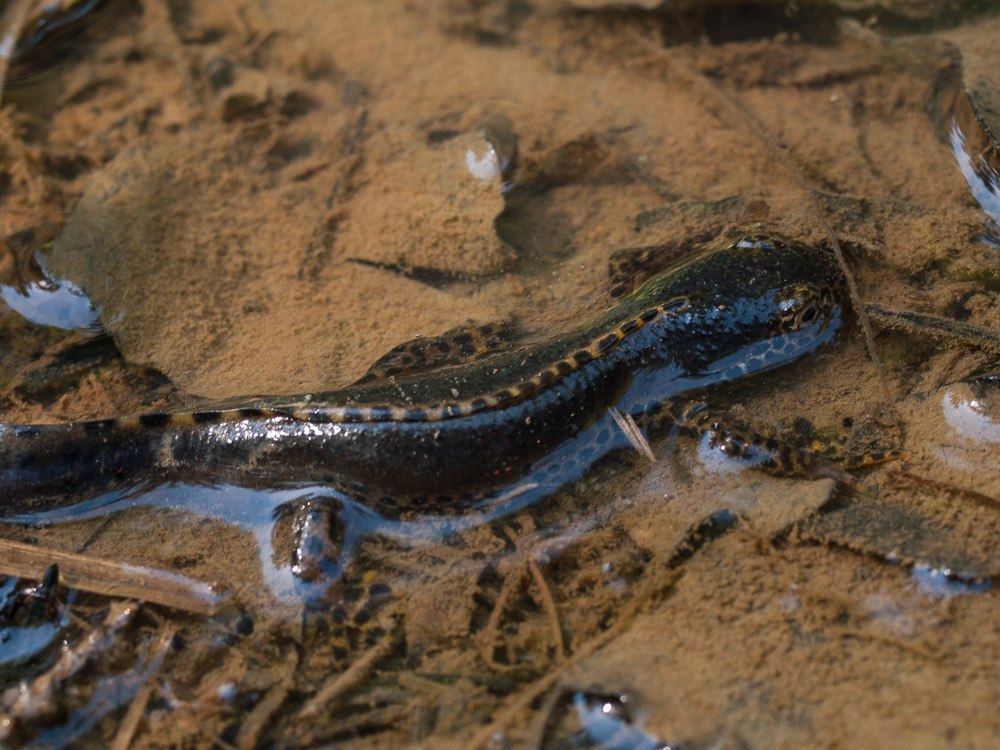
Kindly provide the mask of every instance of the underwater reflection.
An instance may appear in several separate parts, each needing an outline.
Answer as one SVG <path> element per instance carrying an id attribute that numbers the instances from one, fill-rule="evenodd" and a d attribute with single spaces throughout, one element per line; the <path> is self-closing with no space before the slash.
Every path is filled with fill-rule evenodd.
<path id="1" fill-rule="evenodd" d="M 982 443 L 1000 443 L 1000 424 L 989 413 L 988 403 L 968 391 L 968 386 L 950 388 L 945 391 L 942 398 L 942 407 L 944 419 L 955 432 L 965 438 Z"/>
<path id="2" fill-rule="evenodd" d="M 101 326 L 100 320 L 101 306 L 92 302 L 82 290 L 71 282 L 54 280 L 45 270 L 37 256 L 35 260 L 41 272 L 42 278 L 17 285 L 0 284 L 0 298 L 13 310 L 32 323 L 69 330 L 87 329 L 96 332 Z"/>
<path id="3" fill-rule="evenodd" d="M 949 141 L 959 168 L 966 180 L 975 199 L 994 222 L 1000 222 L 1000 177 L 994 167 L 984 158 L 982 153 L 971 154 L 966 146 L 968 140 L 957 121 L 953 118 L 949 134 Z"/>
<path id="4" fill-rule="evenodd" d="M 941 599 L 949 599 L 953 597 L 984 593 L 990 589 L 991 581 L 987 578 L 971 578 L 963 574 L 944 567 L 934 567 L 930 565 L 921 563 L 913 566 L 911 575 L 913 582 L 918 590 L 934 598 Z"/>
<path id="5" fill-rule="evenodd" d="M 552 494 L 554 487 L 528 483 L 495 499 L 490 504 L 458 516 L 429 515 L 406 519 L 388 518 L 330 486 L 321 484 L 286 484 L 264 488 L 225 483 L 211 485 L 173 482 L 156 485 L 147 484 L 110 491 L 75 505 L 6 517 L 3 523 L 41 525 L 77 522 L 119 513 L 134 508 L 158 508 L 194 518 L 216 520 L 249 533 L 255 541 L 264 585 L 276 600 L 294 604 L 319 602 L 341 579 L 363 539 L 376 536 L 395 541 L 408 548 L 439 542 L 443 538 L 484 524 L 538 501 L 541 494 Z M 336 523 L 306 530 L 301 519 L 309 518 L 316 508 L 325 508 L 336 514 Z M 315 532 L 328 533 L 330 526 L 335 528 L 335 548 L 309 552 L 318 540 L 308 537 Z M 311 564 L 320 566 L 319 577 L 301 575 L 302 556 L 312 554 L 319 558 Z"/>
<path id="6" fill-rule="evenodd" d="M 604 694 L 578 690 L 572 697 L 572 705 L 581 729 L 564 741 L 567 747 L 592 750 L 680 750 L 680 746 L 666 743 L 642 729 L 641 724 L 633 714 L 632 698 L 626 694 Z"/>

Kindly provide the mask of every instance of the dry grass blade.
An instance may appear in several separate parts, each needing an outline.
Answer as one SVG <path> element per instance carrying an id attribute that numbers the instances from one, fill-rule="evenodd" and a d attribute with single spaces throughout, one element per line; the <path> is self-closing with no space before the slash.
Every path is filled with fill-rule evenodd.
<path id="1" fill-rule="evenodd" d="M 0 540 L 0 575 L 37 579 L 53 564 L 58 565 L 61 581 L 67 586 L 104 595 L 135 599 L 206 615 L 214 614 L 227 595 L 214 592 L 210 585 L 171 572 L 143 566 L 131 565 L 101 558 L 39 547 L 7 540 Z"/>
<path id="2" fill-rule="evenodd" d="M 619 427 L 621 428 L 626 437 L 636 450 L 651 461 L 655 461 L 655 456 L 648 441 L 631 415 L 622 413 L 616 409 L 612 409 L 610 413 Z"/>

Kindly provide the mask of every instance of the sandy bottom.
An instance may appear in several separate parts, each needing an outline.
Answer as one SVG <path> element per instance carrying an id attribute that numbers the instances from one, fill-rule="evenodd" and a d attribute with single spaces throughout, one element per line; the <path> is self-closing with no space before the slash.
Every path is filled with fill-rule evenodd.
<path id="1" fill-rule="evenodd" d="M 853 257 L 860 300 L 975 326 L 949 335 L 873 322 L 875 365 L 858 323 L 820 358 L 718 395 L 739 418 L 791 432 L 808 419 L 817 438 L 901 447 L 909 457 L 863 474 L 864 493 L 819 480 L 779 479 L 713 465 L 684 437 L 653 446 L 658 460 L 605 468 L 546 502 L 438 544 L 368 539 L 349 570 L 349 585 L 364 587 L 371 569 L 398 594 L 375 613 L 378 628 L 349 628 L 346 664 L 330 626 L 302 620 L 278 528 L 269 554 L 270 516 L 200 507 L 145 507 L 52 525 L 0 527 L 3 538 L 173 571 L 231 592 L 219 615 L 204 618 L 149 603 L 91 671 L 49 697 L 52 726 L 81 713 L 92 690 L 153 660 L 161 633 L 177 632 L 154 671 L 87 734 L 82 746 L 183 747 L 579 747 L 586 701 L 629 694 L 612 728 L 633 738 L 607 747 L 655 747 L 651 737 L 693 748 L 986 748 L 1000 746 L 1000 633 L 996 588 L 949 582 L 943 568 L 975 580 L 1000 575 L 1000 391 L 962 381 L 996 360 L 997 347 L 979 333 L 1000 330 L 998 238 L 941 137 L 941 73 L 967 53 L 984 70 L 997 50 L 965 42 L 1000 30 L 990 18 L 927 34 L 937 6 L 886 3 L 885 18 L 840 18 L 836 7 L 802 2 L 799 16 L 725 3 L 646 9 L 557 2 L 242 0 L 195 3 L 148 1 L 95 14 L 81 52 L 53 68 L 45 51 L 15 63 L 0 114 L 0 279 L 7 290 L 39 282 L 40 270 L 83 291 L 112 340 L 30 324 L 0 303 L 0 418 L 7 423 L 49 422 L 120 414 L 251 394 L 296 394 L 349 384 L 386 350 L 415 336 L 436 334 L 462 323 L 513 319 L 527 338 L 564 329 L 607 304 L 607 258 L 619 249 L 756 228 L 819 244 L 835 236 Z M 105 617 L 107 599 L 84 596 L 69 640 Z M 703 522 L 725 510 L 735 524 L 717 535 Z M 50 662 L 19 670 L 18 679 L 44 673 Z"/>

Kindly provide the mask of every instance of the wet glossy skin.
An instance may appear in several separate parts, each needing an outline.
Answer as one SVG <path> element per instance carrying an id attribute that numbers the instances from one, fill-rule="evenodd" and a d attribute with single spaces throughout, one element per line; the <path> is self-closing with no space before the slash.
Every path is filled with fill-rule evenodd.
<path id="1" fill-rule="evenodd" d="M 600 457 L 629 444 L 609 414 L 612 408 L 633 416 L 646 428 L 659 419 L 661 405 L 695 390 L 786 364 L 832 341 L 840 323 L 841 276 L 832 258 L 817 249 L 760 237 L 748 237 L 659 273 L 634 294 L 577 329 L 539 344 L 493 353 L 473 361 L 369 381 L 349 388 L 295 398 L 246 399 L 233 408 L 185 414 L 160 414 L 51 426 L 0 426 L 0 513 L 11 515 L 77 502 L 113 489 L 156 485 L 168 482 L 274 487 L 306 482 L 326 484 L 386 517 L 450 512 L 473 505 L 482 508 L 520 484 L 535 498 L 579 477 Z"/>

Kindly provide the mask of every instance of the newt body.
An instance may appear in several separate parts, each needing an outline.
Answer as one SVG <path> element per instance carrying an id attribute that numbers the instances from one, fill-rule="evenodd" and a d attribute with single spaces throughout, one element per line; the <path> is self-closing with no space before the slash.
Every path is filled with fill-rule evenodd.
<path id="1" fill-rule="evenodd" d="M 830 255 L 811 247 L 760 236 L 748 236 L 721 248 L 699 254 L 652 277 L 639 290 L 575 330 L 536 344 L 494 351 L 477 358 L 423 369 L 411 364 L 395 376 L 368 377 L 351 387 L 294 398 L 252 398 L 215 410 L 173 414 L 161 413 L 56 425 L 1 425 L 0 435 L 0 515 L 14 515 L 69 504 L 112 490 L 173 482 L 275 487 L 298 483 L 325 483 L 385 516 L 446 513 L 492 501 L 519 482 L 542 488 L 534 497 L 580 477 L 597 459 L 629 443 L 609 415 L 613 408 L 648 427 L 665 404 L 692 391 L 787 364 L 833 341 L 841 322 L 842 275 Z M 461 335 L 429 343 L 440 350 L 462 345 Z"/>

